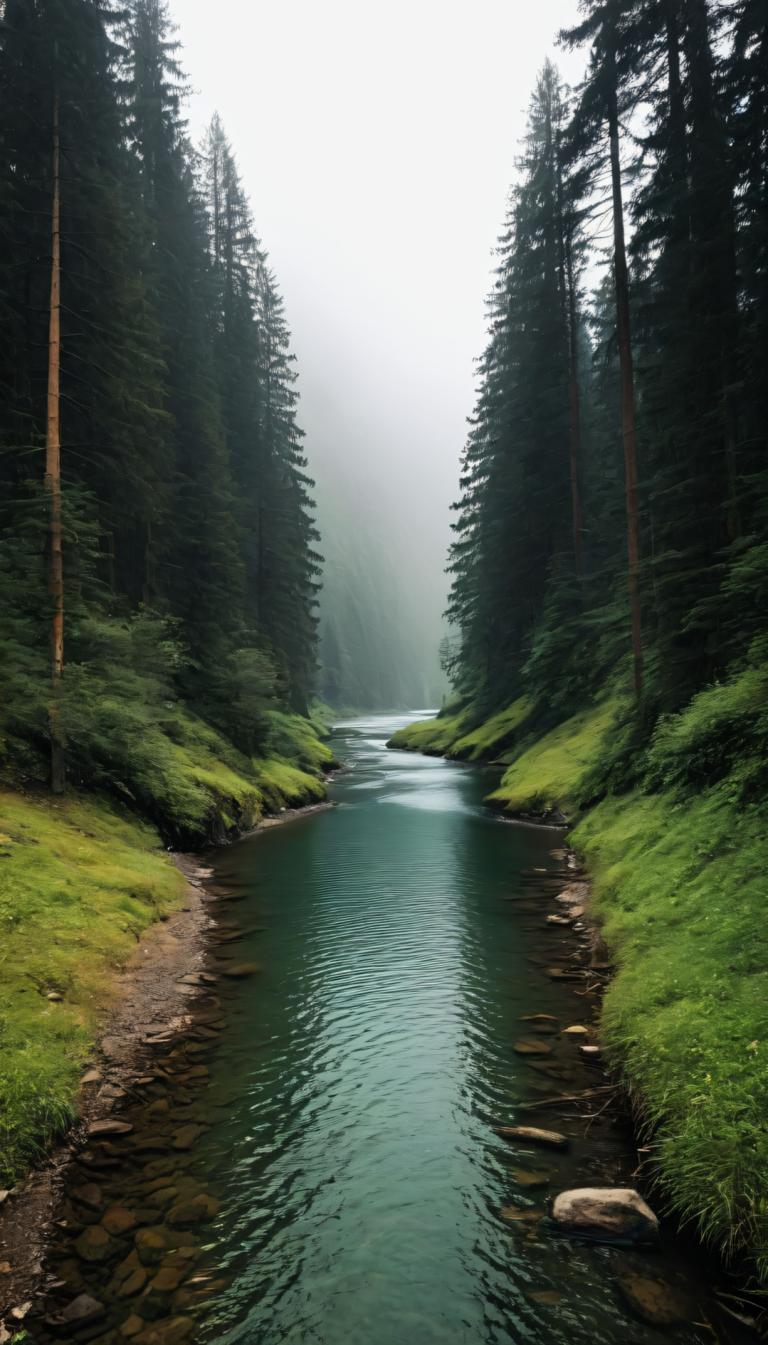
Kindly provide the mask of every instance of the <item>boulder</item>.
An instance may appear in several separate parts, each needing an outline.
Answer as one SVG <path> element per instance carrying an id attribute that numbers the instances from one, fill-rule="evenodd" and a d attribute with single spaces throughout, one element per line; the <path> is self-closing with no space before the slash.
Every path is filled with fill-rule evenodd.
<path id="1" fill-rule="evenodd" d="M 141 1317 L 134 1313 L 125 1320 L 120 1329 L 120 1335 L 126 1339 L 131 1339 L 144 1330 L 146 1324 Z"/>
<path id="2" fill-rule="evenodd" d="M 78 1203 L 93 1211 L 99 1211 L 103 1204 L 103 1197 L 100 1189 L 95 1183 L 89 1182 L 80 1187 L 74 1188 L 70 1191 L 71 1198 Z"/>
<path id="3" fill-rule="evenodd" d="M 618 1279 L 618 1288 L 630 1311 L 641 1320 L 661 1329 L 677 1326 L 696 1316 L 697 1306 L 687 1294 L 669 1282 L 639 1271 L 627 1269 L 621 1273 Z"/>
<path id="4" fill-rule="evenodd" d="M 558 1231 L 597 1241 L 627 1244 L 656 1242 L 659 1230 L 658 1219 L 637 1191 L 627 1188 L 580 1188 L 563 1192 L 556 1196 L 551 1206 L 551 1218 Z"/>
<path id="5" fill-rule="evenodd" d="M 579 1024 L 575 1024 L 563 1029 L 563 1035 L 575 1037 L 585 1037 L 589 1035 L 589 1030 L 586 1026 Z"/>
<path id="6" fill-rule="evenodd" d="M 115 1245 L 106 1230 L 99 1225 L 92 1225 L 85 1228 L 75 1242 L 74 1247 L 80 1259 L 90 1263 L 101 1263 L 110 1259 L 115 1250 Z"/>
<path id="7" fill-rule="evenodd" d="M 538 1145 L 551 1148 L 564 1149 L 568 1147 L 570 1143 L 569 1138 L 561 1133 L 535 1127 L 519 1126 L 499 1127 L 496 1132 L 506 1140 Z"/>
<path id="8" fill-rule="evenodd" d="M 174 1132 L 173 1139 L 173 1148 L 179 1151 L 190 1151 L 198 1139 L 204 1132 L 204 1127 L 198 1124 L 190 1123 L 180 1128 Z"/>
<path id="9" fill-rule="evenodd" d="M 86 1293 L 82 1293 L 57 1315 L 57 1321 L 62 1325 L 79 1330 L 100 1320 L 106 1313 L 105 1305 Z"/>
<path id="10" fill-rule="evenodd" d="M 140 1228 L 135 1237 L 136 1252 L 143 1266 L 154 1265 L 160 1262 L 168 1249 L 168 1241 L 163 1231 L 155 1227 Z"/>
<path id="11" fill-rule="evenodd" d="M 219 1208 L 219 1202 L 213 1197 L 205 1194 L 201 1194 L 188 1199 L 181 1201 L 170 1209 L 168 1216 L 168 1223 L 175 1227 L 180 1227 L 209 1221 L 217 1216 Z"/>
<path id="12" fill-rule="evenodd" d="M 131 1211 L 122 1206 L 115 1204 L 108 1209 L 102 1220 L 102 1226 L 111 1235 L 119 1236 L 131 1231 L 136 1227 L 137 1221 L 135 1214 Z"/>

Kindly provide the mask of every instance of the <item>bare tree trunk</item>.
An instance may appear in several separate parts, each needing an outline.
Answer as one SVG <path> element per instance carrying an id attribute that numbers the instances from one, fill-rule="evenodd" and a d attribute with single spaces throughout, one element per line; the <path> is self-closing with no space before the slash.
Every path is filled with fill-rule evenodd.
<path id="1" fill-rule="evenodd" d="M 580 483 L 581 437 L 581 423 L 578 354 L 578 326 L 571 236 L 569 231 L 565 238 L 565 255 L 568 313 L 570 405 L 570 434 L 569 447 L 573 543 L 576 574 L 579 579 L 583 578 L 584 570 L 583 547 L 583 514 Z"/>
<path id="2" fill-rule="evenodd" d="M 612 187 L 614 239 L 614 265 L 620 374 L 622 431 L 624 451 L 628 560 L 628 578 L 635 695 L 639 698 L 642 692 L 643 676 L 643 649 L 639 581 L 639 540 L 637 452 L 633 360 L 631 341 L 628 276 L 624 227 L 619 136 L 618 106 L 614 56 L 611 52 L 611 79 L 607 107 Z"/>
<path id="3" fill-rule="evenodd" d="M 574 565 L 577 578 L 582 579 L 584 570 L 583 555 L 583 513 L 580 487 L 581 425 L 578 367 L 577 314 L 573 261 L 572 228 L 571 221 L 566 222 L 565 213 L 560 139 L 558 135 L 556 155 L 558 234 L 562 313 L 568 336 L 570 421 L 569 428 L 569 461 Z"/>
<path id="4" fill-rule="evenodd" d="M 51 656 L 51 699 L 49 709 L 49 728 L 51 743 L 51 788 L 54 793 L 62 793 L 65 786 L 65 758 L 60 716 L 60 697 L 64 660 L 64 600 L 62 532 L 60 401 L 61 324 L 61 231 L 59 98 L 54 97 L 52 136 L 52 164 L 53 174 L 51 242 L 52 254 L 50 295 L 45 489 L 49 497 L 49 591 L 52 601 Z"/>

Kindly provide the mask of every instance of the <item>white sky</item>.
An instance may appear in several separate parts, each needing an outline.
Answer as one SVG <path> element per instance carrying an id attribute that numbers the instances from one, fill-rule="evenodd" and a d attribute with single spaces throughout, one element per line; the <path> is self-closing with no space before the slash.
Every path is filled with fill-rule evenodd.
<path id="1" fill-rule="evenodd" d="M 547 53 L 555 57 L 565 79 L 577 82 L 583 58 L 554 49 L 557 30 L 577 18 L 577 0 L 390 0 L 386 5 L 364 0 L 171 0 L 194 93 L 191 125 L 196 138 L 212 112 L 218 110 L 233 143 L 257 225 L 284 294 L 300 372 L 301 414 L 312 468 L 322 486 L 335 481 L 342 463 L 352 499 L 371 507 L 373 526 L 392 528 L 402 539 L 404 556 L 419 547 L 435 603 L 439 604 L 449 502 L 456 496 L 458 463 L 473 402 L 473 362 L 484 344 L 484 300 L 532 83 Z"/>

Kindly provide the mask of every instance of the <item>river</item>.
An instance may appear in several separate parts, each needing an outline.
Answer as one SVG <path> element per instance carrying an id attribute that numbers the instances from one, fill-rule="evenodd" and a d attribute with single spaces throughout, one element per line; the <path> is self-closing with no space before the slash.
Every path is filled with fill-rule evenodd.
<path id="1" fill-rule="evenodd" d="M 635 1252 L 556 1239 L 539 1220 L 549 1194 L 570 1186 L 626 1183 L 638 1158 L 626 1125 L 609 1110 L 587 1126 L 575 1111 L 521 1112 L 521 1105 L 605 1082 L 578 1057 L 577 1040 L 558 1029 L 590 1021 L 592 1002 L 582 984 L 552 979 L 546 968 L 570 958 L 573 935 L 544 923 L 551 901 L 536 880 L 563 868 L 562 832 L 503 822 L 482 806 L 489 775 L 479 768 L 389 751 L 385 742 L 406 717 L 379 716 L 339 724 L 333 746 L 346 766 L 332 785 L 333 808 L 251 836 L 213 857 L 220 889 L 235 896 L 236 946 L 221 945 L 219 958 L 259 962 L 260 973 L 220 991 L 226 1026 L 208 1055 L 206 1085 L 183 1112 L 206 1128 L 179 1158 L 156 1158 L 126 1181 L 119 1200 L 144 1222 L 161 1219 L 162 1185 L 177 1181 L 174 1163 L 218 1201 L 218 1215 L 194 1238 L 197 1274 L 166 1306 L 170 1321 L 195 1311 L 195 1331 L 163 1329 L 161 1296 L 123 1302 L 97 1266 L 95 1293 L 110 1300 L 112 1334 L 86 1333 L 90 1340 L 200 1341 L 208 1345 L 421 1345 L 650 1345 L 661 1340 L 712 1342 L 714 1336 L 689 1325 L 663 1334 L 630 1314 L 616 1285 L 620 1277 L 662 1269 L 697 1297 L 701 1291 L 675 1248 Z M 523 1121 L 565 1130 L 573 1140 L 566 1153 L 509 1146 L 494 1129 Z M 542 1055 L 525 1058 L 514 1047 L 537 1030 L 522 1018 L 539 1012 L 558 1019 L 538 1026 Z M 116 1326 L 130 1312 L 130 1332 Z"/>

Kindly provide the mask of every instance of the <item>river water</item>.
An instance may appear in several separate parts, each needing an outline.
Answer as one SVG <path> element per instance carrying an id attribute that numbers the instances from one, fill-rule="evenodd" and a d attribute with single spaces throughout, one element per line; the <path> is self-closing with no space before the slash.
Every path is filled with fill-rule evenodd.
<path id="1" fill-rule="evenodd" d="M 586 1087 L 595 1079 L 579 1061 L 573 1039 L 541 1038 L 553 1046 L 552 1078 L 515 1054 L 515 1042 L 527 1035 L 520 1016 L 543 1011 L 559 1016 L 561 1027 L 584 1020 L 584 1000 L 547 977 L 540 963 L 543 913 L 531 914 L 523 872 L 563 867 L 559 832 L 503 823 L 481 804 L 489 782 L 484 772 L 442 760 L 387 751 L 385 742 L 404 721 L 401 715 L 340 724 L 334 746 L 347 768 L 332 787 L 336 808 L 234 846 L 218 862 L 218 877 L 248 891 L 248 915 L 260 926 L 249 951 L 263 963 L 263 975 L 244 986 L 212 1076 L 211 1095 L 222 1118 L 202 1142 L 198 1160 L 223 1202 L 216 1231 L 216 1261 L 228 1281 L 207 1321 L 206 1341 L 247 1345 L 311 1342 L 323 1345 L 479 1345 L 494 1342 L 645 1342 L 661 1336 L 627 1316 L 612 1282 L 627 1254 L 556 1240 L 500 1214 L 510 1208 L 542 1210 L 550 1190 L 615 1180 L 634 1157 L 623 1128 L 556 1121 L 575 1137 L 569 1154 L 510 1149 L 493 1127 L 533 1119 L 517 1113 L 520 1100 Z"/>
<path id="2" fill-rule="evenodd" d="M 562 977 L 573 965 L 574 933 L 546 922 L 565 860 L 561 832 L 502 822 L 482 805 L 490 783 L 487 770 L 388 750 L 385 742 L 406 718 L 378 716 L 338 725 L 333 747 L 345 766 L 331 787 L 335 807 L 256 834 L 214 856 L 220 920 L 195 1030 L 184 1041 L 158 1047 L 158 1063 L 132 1093 L 130 1137 L 90 1145 L 75 1164 L 55 1269 L 60 1303 L 85 1290 L 105 1307 L 99 1322 L 74 1333 L 78 1340 L 147 1345 L 472 1345 L 643 1345 L 723 1341 L 726 1337 L 689 1324 L 662 1332 L 631 1315 L 618 1288 L 631 1275 L 665 1274 L 691 1302 L 688 1318 L 706 1322 L 700 1271 L 689 1269 L 674 1244 L 644 1253 L 554 1238 L 545 1220 L 547 1196 L 572 1186 L 631 1184 L 638 1156 L 625 1122 L 596 1093 L 592 1121 L 556 1098 L 606 1083 L 578 1057 L 577 1040 L 560 1029 L 591 1022 L 596 1003 L 587 981 Z M 494 1128 L 522 1123 L 559 1129 L 572 1139 L 567 1153 L 511 1145 Z M 178 1207 L 191 1199 L 206 1208 L 201 1221 Z M 241 981 L 230 972 L 251 962 L 260 970 Z M 520 1041 L 538 1043 L 539 1054 L 520 1055 Z"/>

